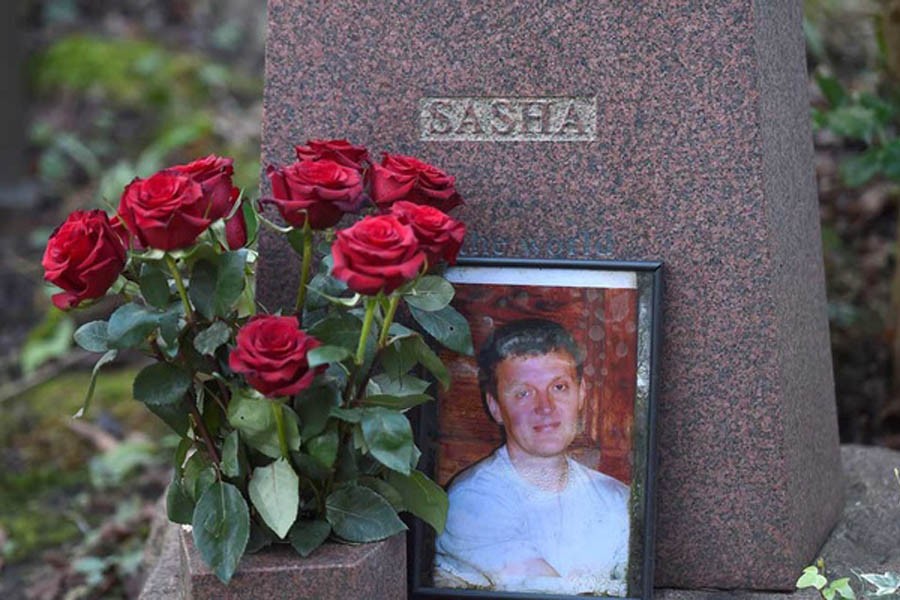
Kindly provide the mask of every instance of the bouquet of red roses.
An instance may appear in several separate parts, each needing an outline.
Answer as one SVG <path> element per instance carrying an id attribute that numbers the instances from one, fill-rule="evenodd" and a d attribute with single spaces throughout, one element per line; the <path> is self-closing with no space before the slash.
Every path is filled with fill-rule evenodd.
<path id="1" fill-rule="evenodd" d="M 52 299 L 60 309 L 73 309 L 112 293 L 124 301 L 107 319 L 86 323 L 75 332 L 75 341 L 86 350 L 100 353 L 81 414 L 87 411 L 98 371 L 124 349 L 139 349 L 156 360 L 136 375 L 132 393 L 181 437 L 166 502 L 170 520 L 190 525 L 198 551 L 222 581 L 230 580 L 242 555 L 277 541 L 287 541 L 304 557 L 328 539 L 360 543 L 383 539 L 406 529 L 397 512 L 408 511 L 440 531 L 446 519 L 447 501 L 443 490 L 416 468 L 420 455 L 405 411 L 429 400 L 432 382 L 417 376 L 427 371 L 439 385 L 449 385 L 449 373 L 421 333 L 394 321 L 402 301 L 422 331 L 452 350 L 471 354 L 471 340 L 465 320 L 449 305 L 454 289 L 439 273 L 444 264 L 455 262 L 466 228 L 445 212 L 463 203 L 450 175 L 412 157 L 385 154 L 381 164 L 372 164 L 366 149 L 342 140 L 312 140 L 296 148 L 297 162 L 267 168 L 273 194 L 259 203 L 275 207 L 286 225 L 272 223 L 232 185 L 232 159 L 211 156 L 129 183 L 112 218 L 100 210 L 74 212 L 51 234 L 43 260 L 46 279 L 61 289 Z M 253 298 L 254 244 L 261 223 L 283 233 L 302 259 L 297 302 L 291 314 L 257 314 Z M 334 229 L 346 214 L 364 211 L 371 213 L 345 229 Z"/>

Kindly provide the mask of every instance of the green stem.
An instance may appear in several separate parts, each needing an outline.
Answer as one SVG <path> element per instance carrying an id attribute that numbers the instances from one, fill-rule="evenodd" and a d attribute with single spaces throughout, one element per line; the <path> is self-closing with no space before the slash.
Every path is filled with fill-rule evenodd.
<path id="1" fill-rule="evenodd" d="M 366 299 L 366 311 L 355 359 L 356 365 L 362 365 L 365 357 L 366 344 L 374 319 L 377 302 L 377 297 Z"/>
<path id="2" fill-rule="evenodd" d="M 308 218 L 303 227 L 303 251 L 300 280 L 295 308 L 295 312 L 301 319 L 307 291 L 307 283 L 309 276 L 312 261 L 313 249 L 313 237 Z"/>
<path id="3" fill-rule="evenodd" d="M 185 286 L 182 278 L 174 259 L 170 255 L 166 254 L 165 259 L 168 267 L 174 279 L 178 292 L 183 304 L 185 312 L 185 318 L 188 323 L 192 322 L 192 311 Z"/>
<path id="4" fill-rule="evenodd" d="M 389 333 L 390 326 L 392 322 L 398 307 L 401 296 L 399 294 L 391 295 L 389 306 L 384 321 L 382 330 L 378 342 L 378 348 L 385 347 Z"/>
<path id="5" fill-rule="evenodd" d="M 278 402 L 272 401 L 271 405 L 276 424 L 280 448 L 282 455 L 285 459 L 289 458 L 288 448 L 287 443 L 282 409 L 282 405 Z"/>

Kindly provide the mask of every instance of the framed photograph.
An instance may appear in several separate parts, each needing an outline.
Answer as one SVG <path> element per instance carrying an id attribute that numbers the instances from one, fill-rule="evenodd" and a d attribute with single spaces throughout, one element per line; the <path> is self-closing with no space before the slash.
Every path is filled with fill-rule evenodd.
<path id="1" fill-rule="evenodd" d="M 412 523 L 408 552 L 409 594 L 415 600 L 457 598 L 651 598 L 653 580 L 654 488 L 654 423 L 662 264 L 642 262 L 525 260 L 463 258 L 444 275 L 457 289 L 452 306 L 464 316 L 471 330 L 475 356 L 441 355 L 453 378 L 449 391 L 439 393 L 438 401 L 421 406 L 415 420 L 417 442 L 423 453 L 421 468 L 449 492 L 448 524 L 440 535 L 418 522 Z"/>

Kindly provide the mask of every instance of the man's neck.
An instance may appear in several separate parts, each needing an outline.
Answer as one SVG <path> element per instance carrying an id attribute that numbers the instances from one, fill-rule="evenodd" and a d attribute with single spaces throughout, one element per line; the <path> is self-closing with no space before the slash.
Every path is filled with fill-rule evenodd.
<path id="1" fill-rule="evenodd" d="M 507 445 L 507 450 L 512 464 L 518 474 L 527 481 L 543 490 L 559 492 L 565 489 L 568 479 L 568 462 L 565 454 L 548 457 L 534 456 L 519 452 Z"/>

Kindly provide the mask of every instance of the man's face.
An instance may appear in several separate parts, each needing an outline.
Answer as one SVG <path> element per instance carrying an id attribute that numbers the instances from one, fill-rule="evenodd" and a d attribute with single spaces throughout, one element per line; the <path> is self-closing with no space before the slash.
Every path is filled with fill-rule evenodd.
<path id="1" fill-rule="evenodd" d="M 575 360 L 566 351 L 554 351 L 544 355 L 512 357 L 503 360 L 496 366 L 497 398 L 488 393 L 487 404 L 492 417 L 505 428 L 509 452 L 514 457 L 525 455 L 532 457 L 551 457 L 563 454 L 576 436 L 579 414 L 584 402 L 584 392 L 577 374 Z"/>

